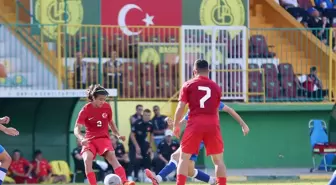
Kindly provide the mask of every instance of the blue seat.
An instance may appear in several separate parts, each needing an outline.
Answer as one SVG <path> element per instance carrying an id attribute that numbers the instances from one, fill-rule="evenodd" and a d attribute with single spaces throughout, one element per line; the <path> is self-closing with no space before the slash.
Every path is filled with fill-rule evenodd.
<path id="1" fill-rule="evenodd" d="M 318 168 L 319 170 L 323 170 L 328 171 L 328 166 L 331 166 L 334 158 L 336 156 L 333 154 L 321 154 L 317 152 L 314 152 L 314 147 L 316 144 L 323 145 L 328 145 L 328 141 L 327 126 L 326 122 L 323 120 L 310 120 L 309 124 L 310 134 L 310 140 L 312 151 L 313 168 L 310 170 L 311 172 L 317 169 L 315 160 L 316 161 L 315 157 L 318 155 L 322 156 L 323 158 Z"/>

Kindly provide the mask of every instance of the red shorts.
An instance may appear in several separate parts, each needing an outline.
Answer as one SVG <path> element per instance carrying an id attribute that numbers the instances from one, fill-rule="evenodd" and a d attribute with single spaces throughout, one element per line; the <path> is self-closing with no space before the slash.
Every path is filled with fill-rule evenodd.
<path id="1" fill-rule="evenodd" d="M 186 128 L 181 142 L 181 148 L 183 153 L 192 154 L 198 154 L 199 152 L 200 143 L 203 141 L 206 149 L 206 153 L 207 155 L 211 155 L 223 153 L 224 149 L 224 146 L 220 130 L 220 125 L 215 125 L 217 126 L 211 126 L 211 129 L 197 128 L 197 126 L 189 127 Z"/>
<path id="2" fill-rule="evenodd" d="M 114 147 L 113 149 L 111 141 L 109 138 L 96 138 L 89 141 L 87 146 L 83 146 L 81 153 L 81 154 L 86 151 L 88 150 L 92 152 L 94 156 L 94 158 L 97 154 L 101 156 L 104 155 L 105 152 L 110 151 L 114 151 Z"/>

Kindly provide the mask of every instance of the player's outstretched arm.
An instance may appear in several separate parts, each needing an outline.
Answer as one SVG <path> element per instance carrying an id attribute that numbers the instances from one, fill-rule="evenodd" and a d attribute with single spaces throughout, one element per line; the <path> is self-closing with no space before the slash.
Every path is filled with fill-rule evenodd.
<path id="1" fill-rule="evenodd" d="M 4 125 L 0 124 L 0 130 L 6 134 L 12 136 L 18 136 L 19 134 L 19 132 L 14 128 L 8 127 L 10 128 L 5 127 Z"/>
<path id="2" fill-rule="evenodd" d="M 228 113 L 239 123 L 243 130 L 245 136 L 249 131 L 249 129 L 247 125 L 244 121 L 235 110 L 234 110 L 230 107 L 226 105 L 225 105 L 222 110 Z"/>

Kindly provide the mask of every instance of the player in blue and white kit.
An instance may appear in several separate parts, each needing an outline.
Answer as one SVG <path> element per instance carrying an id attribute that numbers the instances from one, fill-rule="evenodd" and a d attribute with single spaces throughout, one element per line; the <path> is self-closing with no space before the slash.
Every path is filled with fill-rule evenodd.
<path id="1" fill-rule="evenodd" d="M 171 156 L 169 163 L 160 171 L 158 175 L 154 176 L 152 172 L 148 169 L 145 170 L 145 173 L 148 178 L 152 180 L 153 185 L 159 185 L 160 182 L 164 179 L 172 172 L 176 170 L 181 151 L 181 146 L 179 149 L 174 152 Z M 201 181 L 211 184 L 216 184 L 216 179 L 213 177 L 211 177 L 207 174 L 200 170 L 196 169 L 195 168 L 195 164 L 197 160 L 198 154 L 193 154 L 190 159 L 191 162 L 189 164 L 188 171 L 188 175 L 189 177 L 193 177 Z M 219 107 L 219 111 L 223 111 L 228 113 L 243 127 L 248 128 L 244 121 L 242 119 L 233 109 L 221 102 Z M 188 119 L 188 116 L 189 110 L 181 121 L 180 123 L 182 124 L 186 124 Z M 173 121 L 172 119 L 168 118 L 167 123 L 168 121 L 168 125 L 172 125 Z M 203 143 L 201 143 L 200 148 L 200 150 L 204 147 Z"/>
<path id="2" fill-rule="evenodd" d="M 9 167 L 11 163 L 11 158 L 10 156 L 2 146 L 0 144 L 0 162 L 1 160 L 0 169 L 0 185 L 2 185 Z M 0 130 L 6 134 L 11 136 L 15 136 L 19 135 L 19 132 L 14 128 L 8 128 L 3 125 L 4 124 L 8 124 L 10 120 L 10 118 L 6 116 L 7 117 L 0 118 Z"/>

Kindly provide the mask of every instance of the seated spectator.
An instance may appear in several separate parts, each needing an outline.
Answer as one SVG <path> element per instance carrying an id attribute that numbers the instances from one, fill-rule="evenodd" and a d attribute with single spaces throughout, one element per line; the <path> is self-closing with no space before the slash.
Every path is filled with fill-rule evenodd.
<path id="1" fill-rule="evenodd" d="M 296 0 L 280 0 L 280 3 L 283 7 L 287 9 L 287 8 L 298 7 L 298 1 Z"/>
<path id="2" fill-rule="evenodd" d="M 318 6 L 326 8 L 332 8 L 333 7 L 333 3 L 329 0 L 315 0 L 315 5 Z"/>
<path id="3" fill-rule="evenodd" d="M 85 178 L 86 178 L 84 163 L 83 158 L 80 154 L 81 154 L 82 147 L 81 144 L 80 140 L 77 139 L 77 147 L 74 149 L 73 150 L 71 154 L 73 158 L 75 167 L 75 172 L 79 172 L 78 171 L 82 172 Z M 98 170 L 97 182 L 98 181 L 103 181 L 105 174 L 104 170 L 95 162 L 97 161 L 93 161 L 92 166 L 94 170 Z"/>
<path id="4" fill-rule="evenodd" d="M 179 148 L 179 142 L 174 140 L 173 139 L 173 133 L 171 130 L 167 129 L 165 132 L 165 138 L 159 143 L 157 152 L 158 154 L 157 158 L 155 160 L 155 166 L 154 170 L 156 174 L 159 174 L 160 170 L 166 165 L 167 165 L 170 160 L 171 155 Z"/>
<path id="5" fill-rule="evenodd" d="M 131 129 L 129 145 L 129 155 L 133 168 L 135 181 L 139 181 L 138 174 L 141 168 L 142 167 L 146 169 L 151 169 L 152 157 L 152 152 L 150 143 L 154 142 L 153 139 L 153 126 L 150 120 L 151 115 L 151 111 L 149 109 L 145 109 L 143 113 L 143 115 L 142 119 L 138 120 L 131 125 Z M 148 134 L 149 136 L 151 142 L 147 140 Z"/>
<path id="6" fill-rule="evenodd" d="M 83 60 L 82 54 L 83 53 L 80 52 L 76 53 L 76 59 L 74 65 L 74 70 L 75 74 L 74 76 L 75 88 L 80 89 L 85 89 L 87 86 L 87 80 L 88 76 L 87 63 L 84 61 Z"/>
<path id="7" fill-rule="evenodd" d="M 121 62 L 117 60 L 117 52 L 115 51 L 113 51 L 111 55 L 111 59 L 104 63 L 103 66 L 104 85 L 107 88 L 113 88 L 118 89 L 119 94 L 122 95 L 123 84 L 122 83 L 122 73 Z"/>
<path id="8" fill-rule="evenodd" d="M 127 177 L 130 179 L 131 177 L 132 169 L 130 163 L 130 161 L 128 155 L 127 155 L 123 144 L 119 142 L 117 137 L 115 136 L 111 136 L 111 139 L 113 147 L 115 151 L 116 156 L 121 166 L 125 169 Z M 107 171 L 110 172 L 110 171 L 113 172 L 113 168 L 112 167 L 108 162 L 106 159 L 105 160 L 108 164 L 108 166 Z"/>
<path id="9" fill-rule="evenodd" d="M 32 181 L 31 174 L 31 173 L 33 169 L 33 165 L 27 160 L 21 156 L 21 152 L 18 150 L 14 150 L 13 152 L 12 159 L 13 159 L 11 164 L 9 168 L 10 173 L 12 178 L 14 179 L 16 184 L 21 184 L 28 183 L 29 179 Z"/>
<path id="10" fill-rule="evenodd" d="M 327 30 L 326 32 L 327 24 L 327 18 L 325 17 L 322 18 L 320 15 L 320 12 L 314 8 L 310 8 L 307 10 L 310 16 L 310 17 L 307 21 L 307 25 L 309 28 L 313 28 L 312 33 L 317 37 L 324 43 L 326 44 L 327 42 Z"/>
<path id="11" fill-rule="evenodd" d="M 34 161 L 32 162 L 34 171 L 35 177 L 39 183 L 65 183 L 66 181 L 66 177 L 63 175 L 58 175 L 52 174 L 52 169 L 49 163 L 46 159 L 43 158 L 42 153 L 40 150 L 36 150 L 34 154 Z"/>
<path id="12" fill-rule="evenodd" d="M 311 67 L 310 72 L 310 74 L 303 76 L 300 77 L 301 81 L 303 85 L 303 90 L 301 89 L 299 89 L 299 95 L 307 96 L 309 98 L 320 99 L 328 95 L 328 90 L 323 90 L 323 86 L 321 81 L 317 76 L 317 68 L 315 67 Z"/>
<path id="13" fill-rule="evenodd" d="M 154 116 L 152 119 L 153 129 L 155 146 L 158 147 L 159 143 L 161 142 L 164 137 L 165 131 L 168 127 L 167 122 L 166 124 L 165 118 L 168 116 L 162 115 L 161 115 L 159 106 L 155 105 L 153 108 Z"/>

